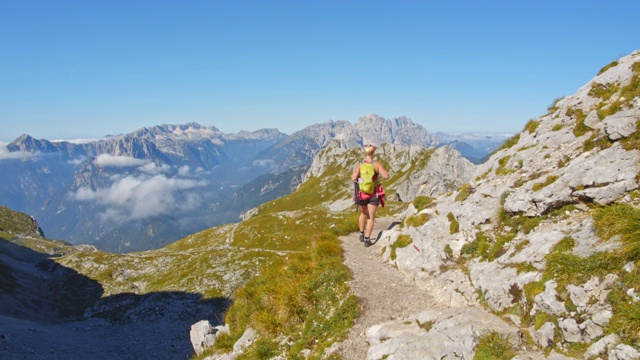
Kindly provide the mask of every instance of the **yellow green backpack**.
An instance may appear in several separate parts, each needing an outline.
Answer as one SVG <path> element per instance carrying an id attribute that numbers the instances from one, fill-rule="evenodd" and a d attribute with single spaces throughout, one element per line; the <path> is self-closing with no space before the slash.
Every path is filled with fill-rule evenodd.
<path id="1" fill-rule="evenodd" d="M 375 171 L 373 163 L 362 162 L 360 166 L 360 176 L 362 180 L 359 184 L 360 191 L 366 194 L 373 194 L 374 192 L 376 179 L 375 178 Z"/>

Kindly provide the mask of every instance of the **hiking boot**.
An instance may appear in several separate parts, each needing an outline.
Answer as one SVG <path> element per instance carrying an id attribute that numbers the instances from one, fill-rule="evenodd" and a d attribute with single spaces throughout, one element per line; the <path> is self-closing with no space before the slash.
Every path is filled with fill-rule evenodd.
<path id="1" fill-rule="evenodd" d="M 359 238 L 360 242 L 364 242 L 365 236 L 364 238 L 364 234 L 362 231 L 359 236 Z"/>
<path id="2" fill-rule="evenodd" d="M 370 240 L 369 239 L 365 239 L 364 242 L 364 246 L 367 247 L 371 246 L 372 244 Z"/>

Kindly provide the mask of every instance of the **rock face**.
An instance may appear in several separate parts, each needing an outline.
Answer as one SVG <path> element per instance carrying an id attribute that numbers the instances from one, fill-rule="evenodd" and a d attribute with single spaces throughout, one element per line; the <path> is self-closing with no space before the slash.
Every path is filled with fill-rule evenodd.
<path id="1" fill-rule="evenodd" d="M 469 181 L 472 175 L 475 170 L 475 166 L 469 161 L 461 156 L 460 152 L 448 146 L 444 146 L 434 150 L 429 159 L 425 167 L 421 169 L 409 169 L 408 179 L 400 184 L 396 189 L 397 193 L 401 200 L 410 202 L 417 196 L 428 196 L 432 197 L 458 189 L 465 183 Z"/>
<path id="2" fill-rule="evenodd" d="M 550 108 L 548 113 L 528 123 L 523 132 L 509 140 L 484 163 L 475 167 L 466 185 L 451 193 L 438 196 L 433 207 L 422 211 L 427 220 L 423 224 L 384 231 L 378 243 L 384 247 L 382 258 L 414 280 L 416 284 L 446 306 L 478 306 L 488 313 L 524 312 L 522 319 L 515 315 L 514 323 L 521 323 L 522 331 L 529 332 L 538 349 L 552 347 L 550 358 L 568 358 L 560 354 L 572 344 L 591 345 L 585 354 L 585 358 L 605 355 L 609 358 L 635 359 L 638 349 L 622 344 L 608 326 L 616 313 L 609 296 L 620 282 L 620 274 L 636 271 L 624 263 L 604 274 L 571 282 L 554 278 L 548 267 L 549 255 L 570 244 L 566 253 L 581 259 L 602 252 L 613 251 L 619 246 L 614 239 L 608 242 L 596 236 L 591 207 L 622 203 L 638 208 L 637 193 L 640 170 L 639 123 L 640 50 L 620 59 L 572 95 L 560 100 Z M 469 348 L 448 349 L 447 340 L 408 324 L 401 332 L 401 319 L 369 329 L 371 344 L 369 358 L 440 358 L 448 356 L 472 357 Z M 625 302 L 636 302 L 635 287 L 631 286 L 623 296 Z M 410 177 L 420 183 L 430 175 L 416 172 Z M 410 246 L 398 247 L 400 236 L 411 240 Z M 526 322 L 533 318 L 540 320 L 535 327 Z M 417 187 L 404 184 L 410 192 L 415 192 Z M 451 165 L 444 172 L 456 171 Z M 469 340 L 460 338 L 458 344 Z M 533 358 L 547 358 L 543 354 Z"/>
<path id="3" fill-rule="evenodd" d="M 518 330 L 498 317 L 474 308 L 453 308 L 449 309 L 433 309 L 425 311 L 402 321 L 394 320 L 368 328 L 366 335 L 371 345 L 367 355 L 367 359 L 383 359 L 387 358 L 410 359 L 443 359 L 455 355 L 456 358 L 465 359 L 473 358 L 475 339 L 476 335 L 490 331 L 494 331 L 507 334 L 515 343 L 518 338 Z"/>

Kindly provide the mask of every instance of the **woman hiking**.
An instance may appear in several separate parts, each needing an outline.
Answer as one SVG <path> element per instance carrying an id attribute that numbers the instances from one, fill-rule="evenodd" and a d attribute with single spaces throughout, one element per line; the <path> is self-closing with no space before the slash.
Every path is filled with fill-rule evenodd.
<path id="1" fill-rule="evenodd" d="M 364 147 L 364 153 L 365 157 L 362 163 L 358 163 L 351 176 L 351 180 L 360 184 L 359 198 L 354 200 L 357 201 L 360 207 L 359 223 L 360 237 L 360 241 L 364 242 L 364 246 L 368 247 L 372 245 L 370 237 L 374 227 L 375 217 L 378 205 L 380 205 L 383 192 L 381 185 L 377 182 L 378 176 L 388 180 L 389 175 L 381 163 L 373 159 L 376 148 L 376 146 L 367 143 Z M 367 190 L 368 184 L 373 190 L 371 191 Z M 373 182 L 373 186 L 367 183 Z"/>

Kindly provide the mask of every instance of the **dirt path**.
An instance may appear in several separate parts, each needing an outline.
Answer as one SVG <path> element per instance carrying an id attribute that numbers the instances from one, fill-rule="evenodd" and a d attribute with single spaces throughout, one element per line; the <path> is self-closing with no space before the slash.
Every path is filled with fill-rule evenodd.
<path id="1" fill-rule="evenodd" d="M 353 360 L 366 359 L 369 344 L 365 337 L 365 332 L 369 327 L 392 319 L 406 317 L 433 306 L 434 302 L 427 294 L 416 286 L 401 272 L 382 262 L 380 255 L 382 246 L 378 244 L 365 248 L 358 238 L 357 232 L 341 238 L 341 243 L 344 251 L 345 263 L 351 271 L 352 275 L 351 288 L 361 302 L 360 315 L 345 341 L 334 346 L 344 359 Z M 389 218 L 376 219 L 374 234 L 379 237 L 381 232 L 393 226 L 393 221 Z"/>

